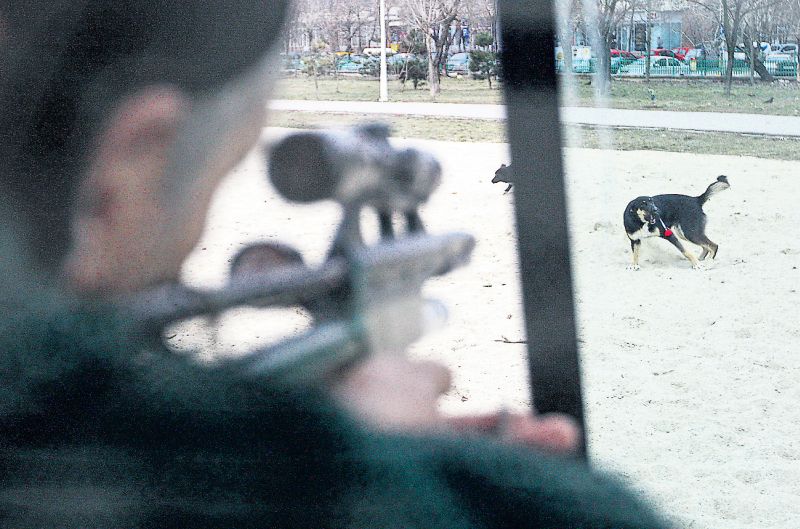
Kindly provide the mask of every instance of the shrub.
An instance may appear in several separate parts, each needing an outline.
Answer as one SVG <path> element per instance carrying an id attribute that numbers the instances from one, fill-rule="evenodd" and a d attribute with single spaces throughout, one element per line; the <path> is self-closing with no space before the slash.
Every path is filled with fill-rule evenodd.
<path id="1" fill-rule="evenodd" d="M 472 73 L 473 78 L 478 79 L 487 79 L 490 89 L 492 88 L 492 77 L 497 77 L 498 73 L 498 61 L 495 53 L 487 51 L 474 50 L 470 52 L 469 68 Z"/>
<path id="2" fill-rule="evenodd" d="M 398 78 L 405 87 L 406 81 L 411 81 L 415 90 L 421 84 L 425 82 L 427 78 L 428 63 L 427 60 L 415 57 L 404 62 Z"/>
<path id="3" fill-rule="evenodd" d="M 492 34 L 488 32 L 481 32 L 476 35 L 474 41 L 475 46 L 482 48 L 486 48 L 491 47 L 494 42 Z"/>

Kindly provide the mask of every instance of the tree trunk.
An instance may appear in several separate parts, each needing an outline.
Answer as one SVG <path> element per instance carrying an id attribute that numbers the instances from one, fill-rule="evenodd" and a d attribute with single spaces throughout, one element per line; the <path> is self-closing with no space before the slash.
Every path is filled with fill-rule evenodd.
<path id="1" fill-rule="evenodd" d="M 573 73 L 572 50 L 572 44 L 574 37 L 574 30 L 570 20 L 567 20 L 567 23 L 565 24 L 563 34 L 559 35 L 561 42 L 563 57 L 563 62 L 564 72 L 569 73 Z"/>
<path id="2" fill-rule="evenodd" d="M 765 65 L 757 56 L 754 60 L 754 66 L 755 70 L 759 75 L 762 81 L 766 82 L 770 82 L 770 83 L 774 81 L 774 77 L 767 70 Z"/>
<path id="3" fill-rule="evenodd" d="M 598 95 L 606 97 L 610 95 L 611 91 L 610 60 L 610 44 L 606 36 L 602 36 L 600 40 L 601 48 L 598 53 L 596 65 L 595 79 L 597 84 L 596 90 Z"/>
<path id="4" fill-rule="evenodd" d="M 440 92 L 440 86 L 437 68 L 438 62 L 434 60 L 435 47 L 435 43 L 432 37 L 429 34 L 426 38 L 428 55 L 428 79 L 430 94 L 433 97 L 437 96 Z"/>
<path id="5" fill-rule="evenodd" d="M 648 7 L 647 15 L 648 19 L 646 23 L 646 48 L 644 58 L 645 56 L 645 75 L 646 83 L 649 84 L 651 77 L 651 54 L 650 56 L 652 45 L 651 34 L 652 26 L 649 20 L 649 2 Z"/>
<path id="6" fill-rule="evenodd" d="M 730 8 L 728 2 L 723 1 L 723 27 L 725 31 L 725 38 L 727 49 L 727 56 L 728 58 L 726 70 L 725 91 L 725 96 L 731 96 L 732 92 L 733 73 L 735 52 L 736 45 L 740 31 L 741 16 L 739 3 L 735 5 L 736 11 L 732 15 L 729 11 Z"/>
<path id="7" fill-rule="evenodd" d="M 338 56 L 334 54 L 333 57 L 333 67 L 335 82 L 335 92 L 339 94 L 339 71 L 338 67 L 339 65 L 339 60 L 340 60 Z"/>
<path id="8" fill-rule="evenodd" d="M 732 92 L 732 83 L 734 62 L 735 48 L 735 44 L 731 45 L 728 41 L 727 46 L 727 60 L 725 76 L 725 96 L 731 96 Z"/>
<path id="9" fill-rule="evenodd" d="M 755 64 L 756 56 L 755 51 L 751 37 L 747 32 L 743 32 L 743 37 L 745 49 L 747 50 L 746 56 L 749 61 L 749 69 L 748 73 L 749 83 L 751 86 L 755 84 Z"/>

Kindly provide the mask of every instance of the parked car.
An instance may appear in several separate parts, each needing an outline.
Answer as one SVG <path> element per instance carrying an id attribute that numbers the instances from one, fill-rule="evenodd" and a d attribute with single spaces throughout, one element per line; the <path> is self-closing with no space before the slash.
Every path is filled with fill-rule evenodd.
<path id="1" fill-rule="evenodd" d="M 684 62 L 688 62 L 694 59 L 698 61 L 705 61 L 710 59 L 709 54 L 705 48 L 693 48 L 688 50 L 688 51 L 684 57 Z"/>
<path id="2" fill-rule="evenodd" d="M 414 58 L 413 54 L 403 52 L 405 53 L 398 53 L 391 56 L 387 58 L 387 64 L 391 65 L 400 64 L 405 62 Z"/>
<path id="3" fill-rule="evenodd" d="M 747 57 L 747 53 L 743 47 L 737 45 L 734 50 L 734 67 L 740 67 L 745 66 L 749 64 Z M 725 46 L 720 46 L 720 58 L 723 63 L 727 62 L 727 50 Z"/>
<path id="4" fill-rule="evenodd" d="M 798 54 L 798 45 L 794 43 L 790 43 L 788 44 L 772 44 L 767 54 L 769 55 L 777 53 L 778 54 Z"/>
<path id="5" fill-rule="evenodd" d="M 306 67 L 305 63 L 299 54 L 293 54 L 289 55 L 285 54 L 281 54 L 282 64 L 282 68 L 284 72 L 291 73 L 295 73 L 304 71 Z"/>
<path id="6" fill-rule="evenodd" d="M 661 56 L 675 58 L 681 60 L 674 51 L 664 48 L 656 48 L 651 51 L 651 56 Z"/>
<path id="7" fill-rule="evenodd" d="M 343 74 L 361 74 L 363 69 L 367 64 L 368 58 L 358 55 L 344 55 L 339 57 L 336 66 L 336 72 Z"/>
<path id="8" fill-rule="evenodd" d="M 770 74 L 779 77 L 795 77 L 797 74 L 797 70 L 798 66 L 796 56 L 786 53 L 770 53 L 765 59 L 764 64 Z"/>
<path id="9" fill-rule="evenodd" d="M 469 74 L 469 53 L 457 53 L 448 58 L 446 62 L 446 72 L 448 76 L 467 75 Z"/>
<path id="10" fill-rule="evenodd" d="M 610 57 L 618 57 L 629 58 L 635 60 L 639 58 L 637 55 L 632 52 L 628 51 L 615 49 L 610 49 Z"/>
<path id="11" fill-rule="evenodd" d="M 687 54 L 694 48 L 686 47 L 677 47 L 670 50 L 675 54 L 674 57 L 685 62 Z"/>
<path id="12" fill-rule="evenodd" d="M 409 61 L 413 61 L 417 59 L 422 59 L 417 57 L 413 54 L 403 52 L 405 53 L 398 53 L 390 57 L 387 57 L 387 67 L 390 73 L 399 74 L 406 66 Z"/>
<path id="13" fill-rule="evenodd" d="M 639 59 L 637 56 L 631 52 L 622 50 L 613 49 L 611 50 L 610 69 L 612 74 L 618 73 L 621 67 L 632 63 Z"/>
<path id="14" fill-rule="evenodd" d="M 621 67 L 619 72 L 621 75 L 634 76 L 641 76 L 645 75 L 647 65 L 646 61 L 650 59 L 650 75 L 653 77 L 666 77 L 685 76 L 690 74 L 690 67 L 686 64 L 673 57 L 647 56 L 639 59 L 631 64 Z"/>
<path id="15" fill-rule="evenodd" d="M 366 56 L 370 56 L 379 57 L 381 53 L 381 47 L 372 47 L 374 48 L 366 47 L 368 48 L 363 48 L 362 53 Z M 387 56 L 393 56 L 396 52 L 391 48 L 385 48 L 385 52 Z"/>

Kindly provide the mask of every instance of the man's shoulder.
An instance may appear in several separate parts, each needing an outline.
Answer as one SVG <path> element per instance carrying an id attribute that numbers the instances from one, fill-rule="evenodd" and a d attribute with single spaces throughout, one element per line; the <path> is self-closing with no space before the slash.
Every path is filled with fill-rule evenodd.
<path id="1" fill-rule="evenodd" d="M 261 380 L 240 379 L 222 369 L 204 367 L 175 355 L 155 355 L 144 362 L 136 361 L 137 345 L 116 313 L 106 310 L 83 311 L 65 310 L 56 303 L 45 303 L 19 311 L 6 321 L 2 339 L 3 385 L 7 398 L 1 412 L 5 463 L 13 461 L 34 473 L 45 472 L 61 459 L 69 469 L 77 457 L 100 465 L 105 451 L 79 447 L 104 447 L 124 456 L 118 475 L 157 485 L 173 491 L 175 498 L 150 499 L 133 507 L 144 518 L 176 508 L 196 510 L 201 520 L 208 507 L 274 521 L 301 522 L 328 515 L 356 527 L 662 527 L 652 511 L 618 483 L 573 461 L 557 459 L 481 438 L 375 433 L 338 410 L 321 392 L 311 388 L 286 390 Z M 101 476 L 81 471 L 77 474 L 86 486 L 104 482 Z"/>
<path id="2" fill-rule="evenodd" d="M 406 505 L 412 518 L 427 510 L 427 515 L 432 521 L 445 516 L 455 528 L 463 518 L 471 522 L 464 527 L 581 527 L 658 528 L 667 526 L 650 506 L 619 481 L 606 474 L 593 470 L 581 461 L 537 452 L 525 447 L 504 444 L 487 437 L 437 436 L 413 436 L 397 435 L 377 437 L 362 445 L 372 454 L 364 458 L 372 468 L 371 474 L 377 478 L 366 485 L 370 492 L 359 494 L 367 509 L 397 512 L 398 506 Z M 405 499 L 393 503 L 391 497 Z"/>

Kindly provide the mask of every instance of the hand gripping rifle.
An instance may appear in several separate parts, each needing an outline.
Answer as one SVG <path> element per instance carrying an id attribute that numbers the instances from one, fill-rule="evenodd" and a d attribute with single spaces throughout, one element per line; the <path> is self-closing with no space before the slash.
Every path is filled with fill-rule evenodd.
<path id="1" fill-rule="evenodd" d="M 332 198 L 342 206 L 343 216 L 325 262 L 314 270 L 299 263 L 258 274 L 219 290 L 197 290 L 178 285 L 165 285 L 129 302 L 138 330 L 158 340 L 165 325 L 196 316 L 217 314 L 239 306 L 304 306 L 313 314 L 314 326 L 306 333 L 253 352 L 232 363 L 243 375 L 270 379 L 289 384 L 313 382 L 370 354 L 402 352 L 431 328 L 442 324 L 447 312 L 440 303 L 422 298 L 421 287 L 431 277 L 442 275 L 467 262 L 475 245 L 473 237 L 460 233 L 433 235 L 426 233 L 418 210 L 440 183 L 440 165 L 432 156 L 414 149 L 395 149 L 388 143 L 388 129 L 379 125 L 369 125 L 342 132 L 305 132 L 289 135 L 272 148 L 269 158 L 269 174 L 275 188 L 288 200 L 308 203 Z M 362 237 L 361 214 L 366 207 L 378 212 L 380 235 L 378 242 L 369 246 Z"/>

